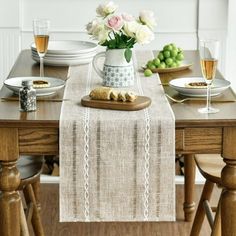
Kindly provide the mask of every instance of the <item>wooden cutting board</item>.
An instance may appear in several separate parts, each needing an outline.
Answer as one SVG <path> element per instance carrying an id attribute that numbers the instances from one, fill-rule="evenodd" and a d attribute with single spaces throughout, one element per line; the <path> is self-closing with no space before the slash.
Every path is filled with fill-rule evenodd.
<path id="1" fill-rule="evenodd" d="M 118 110 L 135 111 L 143 109 L 147 107 L 151 104 L 151 99 L 148 97 L 142 96 L 138 96 L 136 100 L 133 102 L 129 102 L 113 101 L 97 100 L 93 100 L 88 96 L 84 96 L 81 100 L 81 104 L 84 106 L 96 108 L 105 109 Z"/>

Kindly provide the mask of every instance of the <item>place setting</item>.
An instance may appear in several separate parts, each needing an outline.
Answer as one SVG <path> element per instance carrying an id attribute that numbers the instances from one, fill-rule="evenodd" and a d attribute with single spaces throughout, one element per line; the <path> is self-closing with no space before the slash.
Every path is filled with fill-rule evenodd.
<path id="1" fill-rule="evenodd" d="M 62 101 L 62 99 L 53 97 L 51 96 L 57 94 L 55 93 L 65 86 L 65 80 L 59 78 L 49 77 L 44 77 L 44 57 L 48 47 L 49 38 L 50 24 L 49 20 L 39 19 L 35 19 L 33 22 L 33 28 L 35 43 L 37 46 L 37 52 L 39 59 L 40 63 L 39 70 L 39 76 L 15 77 L 8 78 L 4 82 L 5 87 L 14 93 L 9 95 L 7 91 L 1 99 L 3 101 L 18 101 L 20 96 L 20 92 L 24 84 L 28 84 L 29 93 L 33 92 L 35 96 L 34 100 L 36 101 L 36 96 L 38 101 L 50 101 L 57 102 Z M 40 98 L 37 97 L 44 97 Z"/>
<path id="2" fill-rule="evenodd" d="M 199 77 L 193 76 L 189 77 L 180 77 L 177 72 L 181 72 L 183 76 L 183 72 L 191 71 L 193 64 L 189 59 L 185 59 L 185 52 L 179 47 L 176 44 L 172 43 L 164 45 L 162 50 L 161 50 L 155 55 L 153 59 L 148 60 L 141 68 L 144 74 L 144 76 L 149 77 L 156 73 L 160 74 L 171 73 L 177 75 L 177 78 L 171 79 L 166 83 L 164 79 L 160 84 L 164 89 L 166 97 L 173 103 L 182 103 L 192 101 L 198 102 L 205 101 L 210 99 L 213 103 L 235 102 L 236 98 L 234 93 L 230 87 L 231 83 L 227 80 L 220 78 L 215 78 L 219 51 L 218 41 L 210 40 L 201 40 L 200 43 L 200 60 L 199 60 L 203 76 Z M 208 97 L 207 88 L 210 89 L 209 99 Z"/>
<path id="3" fill-rule="evenodd" d="M 199 112 L 216 113 L 216 110 L 210 108 L 210 103 L 211 101 L 215 103 L 231 102 L 235 102 L 236 98 L 234 93 L 230 87 L 231 85 L 230 81 L 220 78 L 215 78 L 219 52 L 219 42 L 215 40 L 200 40 L 200 64 L 203 77 L 181 77 L 170 80 L 168 83 L 163 83 L 164 88 L 166 97 L 172 102 L 177 103 L 183 103 L 189 101 L 207 101 L 207 105 L 206 109 L 199 109 Z M 152 63 L 156 61 L 154 59 Z"/>
<path id="4" fill-rule="evenodd" d="M 65 79 L 57 78 L 55 77 L 45 76 L 44 69 L 44 64 L 48 67 L 66 67 L 74 65 L 79 65 L 86 64 L 90 63 L 97 52 L 97 44 L 90 42 L 86 41 L 66 40 L 58 40 L 50 41 L 50 21 L 46 19 L 34 19 L 33 22 L 34 43 L 30 45 L 32 59 L 38 64 L 39 62 L 39 76 L 21 77 L 17 77 L 9 78 L 4 81 L 4 86 L 14 93 L 5 92 L 4 96 L 0 98 L 3 101 L 19 101 L 19 92 L 22 87 L 22 83 L 25 81 L 32 81 L 32 87 L 36 92 L 36 96 L 38 101 L 53 101 L 60 102 L 65 100 L 56 94 L 65 86 L 67 78 L 69 80 L 69 68 L 68 71 L 68 77 Z"/>
<path id="5" fill-rule="evenodd" d="M 42 77 L 18 77 L 14 78 L 8 79 L 3 84 L 17 95 L 19 94 L 19 91 L 22 86 L 22 81 L 33 81 L 33 87 L 36 91 L 36 95 L 40 97 L 41 96 L 47 96 L 55 94 L 56 92 L 65 86 L 65 80 L 60 79 L 56 78 L 48 77 L 43 77 L 43 79 L 40 78 Z"/>
<path id="6" fill-rule="evenodd" d="M 183 103 L 189 101 L 196 101 L 194 102 L 202 101 L 206 101 L 207 97 L 207 85 L 203 77 L 182 77 L 175 79 L 171 80 L 169 83 L 164 85 L 165 94 L 168 99 L 172 102 L 177 103 Z M 217 78 L 213 80 L 211 87 L 211 100 L 213 103 L 236 102 L 236 98 L 234 93 L 230 87 L 231 83 L 226 80 Z"/>

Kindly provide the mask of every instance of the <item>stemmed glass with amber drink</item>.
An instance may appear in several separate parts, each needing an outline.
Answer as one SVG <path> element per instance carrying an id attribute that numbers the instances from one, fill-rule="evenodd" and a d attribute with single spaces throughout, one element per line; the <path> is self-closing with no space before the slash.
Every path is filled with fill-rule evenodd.
<path id="1" fill-rule="evenodd" d="M 34 36 L 36 47 L 40 60 L 40 77 L 44 77 L 44 69 L 43 60 L 45 55 L 47 51 L 49 38 L 49 30 L 50 24 L 49 20 L 43 19 L 34 19 L 33 22 L 33 26 Z"/>
<path id="2" fill-rule="evenodd" d="M 219 109 L 218 109 L 211 107 L 211 88 L 212 82 L 215 77 L 217 66 L 219 55 L 219 41 L 215 40 L 200 40 L 200 49 L 199 47 L 200 53 L 200 61 L 202 73 L 203 76 L 207 85 L 207 102 L 206 107 L 202 108 L 201 107 L 198 111 L 201 113 L 215 113 L 219 112 Z"/>

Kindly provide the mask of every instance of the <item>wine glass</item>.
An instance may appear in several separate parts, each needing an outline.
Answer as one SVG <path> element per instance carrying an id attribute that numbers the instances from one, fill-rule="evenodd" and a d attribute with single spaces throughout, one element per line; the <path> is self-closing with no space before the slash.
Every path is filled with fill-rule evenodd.
<path id="1" fill-rule="evenodd" d="M 36 47 L 40 60 L 40 77 L 44 77 L 44 72 L 43 59 L 47 51 L 49 38 L 49 28 L 50 24 L 49 20 L 45 19 L 34 19 L 33 22 L 34 39 L 35 41 Z"/>
<path id="2" fill-rule="evenodd" d="M 219 41 L 210 39 L 208 40 L 200 40 L 200 49 L 199 47 L 200 53 L 200 63 L 203 76 L 207 85 L 207 102 L 206 107 L 197 110 L 201 113 L 215 113 L 219 112 L 219 109 L 218 109 L 211 107 L 211 88 L 212 82 L 215 76 L 218 61 L 219 53 Z"/>

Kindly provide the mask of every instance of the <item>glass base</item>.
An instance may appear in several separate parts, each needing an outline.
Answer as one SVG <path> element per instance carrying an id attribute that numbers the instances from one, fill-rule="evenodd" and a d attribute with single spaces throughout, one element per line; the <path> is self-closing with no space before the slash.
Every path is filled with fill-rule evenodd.
<path id="1" fill-rule="evenodd" d="M 215 113 L 219 112 L 219 109 L 218 109 L 211 107 L 203 107 L 205 108 L 200 108 L 197 110 L 201 113 L 206 113 L 204 114 L 208 113 L 207 114 L 211 113 Z"/>

